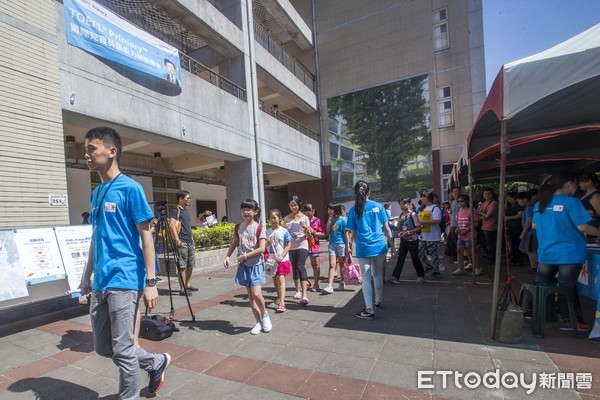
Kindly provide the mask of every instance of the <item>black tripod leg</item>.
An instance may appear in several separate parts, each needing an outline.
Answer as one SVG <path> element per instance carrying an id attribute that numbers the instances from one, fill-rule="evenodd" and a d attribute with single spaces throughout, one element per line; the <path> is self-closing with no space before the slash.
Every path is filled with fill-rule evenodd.
<path id="1" fill-rule="evenodd" d="M 183 322 L 190 322 L 190 321 L 178 320 L 174 320 L 174 309 L 170 276 L 170 260 L 171 258 L 175 260 L 176 273 L 181 286 L 183 288 L 190 313 L 191 316 L 191 322 L 195 322 L 195 316 L 192 309 L 187 290 L 185 287 L 185 283 L 180 276 L 180 254 L 175 248 L 171 229 L 169 225 L 166 221 L 166 217 L 161 215 L 159 219 L 159 225 L 162 218 L 162 226 L 164 226 L 164 232 L 163 237 L 165 248 L 165 261 L 169 283 L 169 294 L 171 307 L 170 318 L 172 321 Z"/>

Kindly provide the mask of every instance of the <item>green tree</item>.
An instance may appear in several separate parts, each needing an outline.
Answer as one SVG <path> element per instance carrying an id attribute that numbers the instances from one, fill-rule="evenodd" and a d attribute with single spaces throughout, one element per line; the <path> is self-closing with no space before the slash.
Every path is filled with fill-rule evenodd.
<path id="1" fill-rule="evenodd" d="M 399 172 L 406 163 L 418 155 L 427 154 L 431 149 L 431 134 L 427 122 L 429 107 L 423 95 L 423 91 L 427 76 L 420 76 L 336 97 L 328 100 L 328 109 L 330 117 L 342 116 L 345 120 L 352 141 L 368 154 L 366 161 L 368 170 L 378 172 L 382 189 L 382 196 L 392 198 L 402 192 L 402 185 L 398 178 Z M 426 186 L 431 187 L 432 181 Z"/>

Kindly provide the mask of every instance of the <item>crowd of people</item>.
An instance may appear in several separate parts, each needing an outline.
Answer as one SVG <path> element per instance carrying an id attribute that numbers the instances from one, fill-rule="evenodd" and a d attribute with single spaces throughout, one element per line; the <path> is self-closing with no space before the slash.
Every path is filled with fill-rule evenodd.
<path id="1" fill-rule="evenodd" d="M 445 254 L 455 258 L 458 266 L 452 275 L 464 275 L 471 265 L 473 275 L 483 274 L 483 258 L 492 263 L 496 252 L 496 229 L 501 222 L 506 228 L 507 252 L 515 263 L 523 259 L 518 252 L 526 254 L 539 282 L 555 281 L 567 287 L 576 304 L 576 281 L 586 257 L 586 235 L 599 237 L 600 194 L 596 174 L 556 173 L 544 180 L 539 191 L 508 193 L 506 214 L 500 219 L 497 196 L 491 188 L 484 189 L 484 200 L 478 208 L 459 188 L 452 189 L 452 201 L 442 205 L 434 193 L 422 193 L 418 209 L 409 198 L 400 200 L 401 214 L 392 217 L 390 207 L 370 199 L 371 189 L 365 181 L 358 181 L 354 188 L 354 205 L 347 213 L 341 204 L 329 204 L 327 222 L 323 224 L 310 203 L 303 206 L 298 195 L 289 199 L 289 215 L 273 208 L 268 214 L 268 227 L 258 221 L 260 206 L 254 199 L 246 199 L 240 206 L 242 222 L 237 225 L 223 265 L 229 269 L 233 252 L 237 249 L 235 282 L 246 288 L 255 324 L 249 332 L 254 335 L 274 329 L 261 291 L 270 274 L 277 292 L 276 312 L 286 312 L 285 279 L 292 272 L 295 289 L 293 297 L 302 306 L 309 306 L 309 292 L 333 293 L 337 266 L 341 269 L 338 290 L 345 290 L 344 268 L 354 251 L 362 277 L 362 291 L 365 307 L 355 314 L 357 318 L 371 320 L 375 318 L 375 311 L 383 306 L 383 286 L 387 257 L 395 254 L 395 237 L 399 238 L 398 258 L 389 282 L 399 283 L 406 255 L 410 253 L 419 284 L 428 276 L 435 278 L 441 275 L 438 248 L 443 237 L 446 244 Z M 89 220 L 93 227 L 88 261 L 82 275 L 80 287 L 82 295 L 91 294 L 90 311 L 95 351 L 100 355 L 112 358 L 120 372 L 119 395 L 123 398 L 139 398 L 141 368 L 149 373 L 149 393 L 156 393 L 162 386 L 171 357 L 168 353 L 156 354 L 145 351 L 138 343 L 140 299 L 150 311 L 158 304 L 156 260 L 152 235 L 156 220 L 146 200 L 141 185 L 121 173 L 118 163 L 122 149 L 120 135 L 111 128 L 102 127 L 89 130 L 85 138 L 86 160 L 89 170 L 98 172 L 102 182 L 92 193 Z M 190 236 L 189 191 L 180 191 L 177 195 L 178 204 L 169 218 L 175 244 L 183 261 L 178 275 L 183 296 L 196 289 L 189 284 L 194 258 Z M 327 285 L 320 290 L 320 240 L 329 237 Z M 313 275 L 311 283 L 305 265 L 310 257 Z M 476 258 L 470 261 L 470 250 L 475 249 Z M 583 326 L 579 311 L 578 329 Z M 204 213 L 204 219 L 208 221 L 211 215 Z"/>
<path id="2" fill-rule="evenodd" d="M 256 323 L 249 333 L 270 332 L 272 325 L 260 289 L 267 282 L 266 275 L 271 275 L 277 292 L 276 313 L 286 312 L 285 285 L 286 276 L 292 273 L 295 290 L 293 297 L 302 307 L 309 304 L 308 292 L 319 292 L 332 295 L 338 265 L 340 269 L 338 291 L 346 289 L 343 268 L 355 244 L 357 257 L 361 271 L 365 308 L 356 314 L 357 318 L 374 319 L 374 308 L 382 307 L 383 267 L 390 243 L 393 237 L 388 224 L 389 216 L 383 205 L 369 199 L 370 189 L 366 182 L 360 180 L 355 187 L 356 202 L 346 215 L 343 204 L 328 204 L 328 218 L 325 226 L 315 214 L 315 208 L 311 203 L 303 206 L 299 196 L 293 196 L 288 200 L 289 214 L 282 218 L 282 212 L 277 209 L 270 210 L 267 215 L 269 226 L 265 234 L 260 227 L 258 216 L 261 210 L 255 200 L 247 199 L 240 205 L 243 222 L 235 226 L 235 233 L 223 264 L 229 269 L 231 256 L 237 247 L 238 268 L 235 280 L 238 284 L 247 288 L 251 307 Z M 326 286 L 320 290 L 320 240 L 329 236 L 328 252 L 329 264 Z M 313 280 L 311 283 L 305 266 L 310 256 Z M 372 281 L 375 289 L 373 294 Z"/>
<path id="3" fill-rule="evenodd" d="M 255 218 L 236 227 L 237 234 L 232 242 L 224 265 L 229 268 L 229 258 L 237 246 L 239 265 L 261 275 L 260 279 L 236 278 L 236 282 L 247 287 L 259 286 L 266 283 L 265 272 L 272 275 L 277 292 L 276 312 L 286 312 L 285 285 L 286 276 L 292 273 L 295 290 L 293 297 L 302 307 L 309 304 L 308 292 L 335 293 L 334 281 L 339 280 L 337 291 L 345 289 L 343 268 L 354 251 L 360 267 L 365 308 L 356 314 L 358 318 L 373 319 L 377 308 L 383 305 L 383 283 L 399 284 L 405 261 L 409 253 L 416 273 L 416 283 L 423 283 L 427 277 L 435 279 L 441 276 L 439 249 L 441 243 L 445 243 L 445 253 L 458 267 L 449 275 L 458 276 L 469 274 L 482 275 L 486 265 L 492 265 L 495 260 L 498 223 L 504 225 L 506 252 L 513 264 L 521 265 L 528 263 L 533 272 L 538 271 L 538 280 L 548 279 L 547 267 L 549 260 L 545 258 L 538 260 L 538 253 L 543 254 L 548 245 L 545 235 L 539 245 L 534 214 L 542 215 L 543 211 L 537 211 L 539 192 L 535 189 L 507 194 L 504 220 L 498 216 L 499 200 L 493 188 L 484 188 L 481 204 L 474 204 L 468 195 L 461 193 L 460 187 L 451 190 L 452 201 L 443 203 L 435 193 L 422 192 L 417 206 L 408 198 L 399 200 L 400 214 L 393 217 L 390 204 L 381 204 L 370 199 L 370 187 L 365 181 L 358 181 L 354 189 L 354 206 L 346 213 L 342 204 L 328 204 L 328 219 L 324 224 L 316 215 L 314 206 L 310 204 L 303 205 L 298 195 L 289 199 L 289 214 L 282 218 L 282 212 L 277 209 L 270 210 L 267 217 L 270 224 L 263 244 L 258 235 L 248 234 L 247 227 L 258 223 L 259 205 L 252 211 Z M 600 205 L 600 193 L 589 188 L 598 188 L 594 175 L 580 176 L 581 201 L 574 199 L 592 220 L 584 223 L 594 222 L 594 204 Z M 251 333 L 269 332 L 272 328 L 266 309 L 262 307 L 262 300 L 257 300 L 257 307 L 252 306 L 256 321 Z M 329 239 L 328 249 L 329 263 L 325 287 L 320 288 L 320 241 L 323 237 Z M 388 258 L 396 252 L 396 239 L 399 239 L 396 262 L 390 278 L 385 279 L 385 269 Z M 252 248 L 265 257 L 247 260 L 248 251 Z M 312 271 L 312 283 L 305 265 L 310 256 Z M 242 218 L 247 216 L 249 199 L 242 206 Z M 544 190 L 553 180 L 548 180 L 541 186 Z M 560 183 L 560 174 L 555 174 L 554 180 Z M 584 230 L 591 235 L 593 227 Z M 575 220 L 576 225 L 585 218 Z"/>

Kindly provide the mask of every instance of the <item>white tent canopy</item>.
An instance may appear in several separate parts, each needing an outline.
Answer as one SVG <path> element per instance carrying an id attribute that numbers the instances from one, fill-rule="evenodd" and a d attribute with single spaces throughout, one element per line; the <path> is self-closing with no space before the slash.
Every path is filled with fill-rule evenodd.
<path id="1" fill-rule="evenodd" d="M 500 182 L 500 198 L 504 198 L 504 184 L 507 176 L 512 178 L 550 172 L 554 169 L 577 169 L 600 163 L 600 23 L 584 32 L 544 52 L 504 65 L 497 76 L 487 97 L 467 141 L 467 157 L 472 183 L 492 178 Z M 492 336 L 495 332 L 499 277 L 503 224 L 498 224 L 491 320 Z M 500 201 L 498 215 L 504 215 L 504 202 Z"/>
<path id="2" fill-rule="evenodd" d="M 581 161 L 600 161 L 600 111 L 600 24 L 546 51 L 504 65 L 495 80 L 467 141 L 468 158 L 471 164 L 474 181 L 498 173 L 500 152 L 500 132 L 502 120 L 506 125 L 506 135 L 510 151 L 507 155 L 507 172 L 510 177 L 512 168 L 520 174 L 527 172 L 526 164 L 555 161 L 558 167 L 581 165 Z"/>

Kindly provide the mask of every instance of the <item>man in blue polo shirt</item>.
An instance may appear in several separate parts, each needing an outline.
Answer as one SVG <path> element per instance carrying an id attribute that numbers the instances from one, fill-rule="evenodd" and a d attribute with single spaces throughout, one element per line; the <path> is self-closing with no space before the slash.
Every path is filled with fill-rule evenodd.
<path id="1" fill-rule="evenodd" d="M 91 194 L 91 222 L 93 230 L 88 260 L 80 286 L 82 296 L 92 292 L 90 310 L 95 350 L 100 356 L 111 357 L 120 370 L 119 399 L 139 399 L 140 389 L 140 367 L 150 374 L 148 390 L 153 394 L 160 389 L 164 380 L 164 373 L 170 362 L 170 354 L 151 354 L 134 344 L 134 329 L 140 296 L 148 308 L 153 309 L 158 303 L 158 294 L 156 286 L 154 248 L 150 226 L 154 216 L 146 201 L 142 186 L 130 178 L 121 174 L 118 164 L 122 148 L 120 135 L 113 128 L 99 127 L 89 131 L 85 136 L 86 162 L 90 170 L 98 173 L 102 182 Z M 95 277 L 91 283 L 92 271 Z"/>

